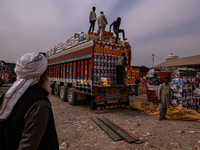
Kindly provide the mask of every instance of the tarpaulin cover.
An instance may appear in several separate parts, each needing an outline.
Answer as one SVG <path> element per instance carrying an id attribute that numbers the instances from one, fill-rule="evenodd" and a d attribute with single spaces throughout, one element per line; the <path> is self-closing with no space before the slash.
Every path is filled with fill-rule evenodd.
<path id="1" fill-rule="evenodd" d="M 200 113 L 192 109 L 189 109 L 181 107 L 172 107 L 171 105 L 170 109 L 167 110 L 167 115 L 165 116 L 169 119 L 181 120 L 196 121 L 200 122 Z M 153 115 L 155 116 L 159 116 L 159 112 L 158 105 L 156 104 L 151 104 L 139 101 L 135 101 L 131 103 L 127 108 L 132 109 L 136 109 L 147 114 Z"/>

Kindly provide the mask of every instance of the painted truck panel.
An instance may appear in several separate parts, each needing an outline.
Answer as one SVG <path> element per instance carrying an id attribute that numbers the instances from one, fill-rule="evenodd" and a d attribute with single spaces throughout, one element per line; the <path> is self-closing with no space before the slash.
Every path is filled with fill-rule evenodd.
<path id="1" fill-rule="evenodd" d="M 80 97 L 77 99 L 83 100 L 84 94 L 92 96 L 92 103 L 93 101 L 92 109 L 113 108 L 122 107 L 128 104 L 129 99 L 128 98 L 129 94 L 131 90 L 130 86 L 116 86 L 116 72 L 115 65 L 117 61 L 118 56 L 123 52 L 125 52 L 127 59 L 127 63 L 130 64 L 131 58 L 131 48 L 127 46 L 111 45 L 108 43 L 99 43 L 95 41 L 91 40 L 79 45 L 52 55 L 48 57 L 48 75 L 54 82 L 58 82 L 59 86 L 65 85 L 69 85 L 71 82 L 71 86 L 75 88 L 76 92 L 79 93 L 77 97 Z M 110 78 L 112 82 L 112 86 L 106 87 L 101 85 L 101 77 L 105 77 Z"/>

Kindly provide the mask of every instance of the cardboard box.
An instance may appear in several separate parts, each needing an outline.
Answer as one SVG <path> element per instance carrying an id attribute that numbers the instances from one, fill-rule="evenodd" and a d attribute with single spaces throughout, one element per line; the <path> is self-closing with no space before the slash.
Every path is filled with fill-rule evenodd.
<path id="1" fill-rule="evenodd" d="M 172 96 L 173 99 L 179 100 L 183 100 L 184 99 L 183 94 L 184 93 L 173 93 Z"/>
<path id="2" fill-rule="evenodd" d="M 111 78 L 101 77 L 101 85 L 107 86 L 111 86 Z"/>

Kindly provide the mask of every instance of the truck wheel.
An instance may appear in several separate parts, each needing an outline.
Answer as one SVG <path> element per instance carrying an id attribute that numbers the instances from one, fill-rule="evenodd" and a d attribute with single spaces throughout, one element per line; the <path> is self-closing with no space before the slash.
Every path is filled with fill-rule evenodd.
<path id="1" fill-rule="evenodd" d="M 159 85 L 159 81 L 157 79 L 154 83 L 155 85 Z"/>
<path id="2" fill-rule="evenodd" d="M 60 91 L 60 97 L 63 101 L 67 101 L 67 86 L 61 86 Z"/>
<path id="3" fill-rule="evenodd" d="M 52 94 L 54 95 L 55 94 L 54 91 L 54 83 L 50 85 L 51 93 Z"/>
<path id="4" fill-rule="evenodd" d="M 95 96 L 92 96 L 90 107 L 90 109 L 95 110 L 96 106 L 95 100 Z"/>
<path id="5" fill-rule="evenodd" d="M 74 88 L 69 88 L 67 94 L 67 99 L 69 103 L 69 104 L 74 105 L 77 103 L 77 93 L 76 93 Z"/>
<path id="6" fill-rule="evenodd" d="M 59 92 L 59 87 L 57 83 L 54 83 L 54 92 L 55 96 L 59 96 L 57 97 L 61 96 L 59 94 L 60 90 Z"/>

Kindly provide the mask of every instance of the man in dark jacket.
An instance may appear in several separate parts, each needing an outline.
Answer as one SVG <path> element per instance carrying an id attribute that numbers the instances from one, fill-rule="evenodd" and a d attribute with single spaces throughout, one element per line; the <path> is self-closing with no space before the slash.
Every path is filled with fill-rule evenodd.
<path id="1" fill-rule="evenodd" d="M 121 53 L 123 54 L 118 58 L 118 60 L 116 64 L 116 68 L 117 80 L 117 84 L 122 85 L 124 84 L 124 76 L 125 68 L 127 64 L 126 62 L 126 58 L 125 53 Z"/>
<path id="2" fill-rule="evenodd" d="M 126 40 L 128 39 L 126 37 L 125 39 L 125 34 L 123 29 L 119 29 L 121 23 L 121 19 L 119 16 L 116 21 L 113 22 L 110 26 L 110 30 L 109 30 L 111 33 L 111 28 L 113 25 L 113 30 L 116 35 L 116 38 L 115 43 L 117 43 L 119 35 L 119 33 L 122 33 L 124 42 Z"/>
<path id="3" fill-rule="evenodd" d="M 47 67 L 47 60 L 42 53 L 29 53 L 25 54 L 17 59 L 15 70 L 17 77 L 17 79 L 4 95 L 0 99 L 0 150 L 23 150 L 27 149 L 34 150 L 58 150 L 59 146 L 54 121 L 53 115 L 50 102 L 47 96 L 49 87 L 48 78 L 45 72 Z"/>
<path id="4" fill-rule="evenodd" d="M 138 96 L 138 92 L 139 82 L 140 82 L 139 77 L 135 77 L 136 81 L 135 79 L 135 86 L 134 84 L 135 92 L 135 96 Z"/>

